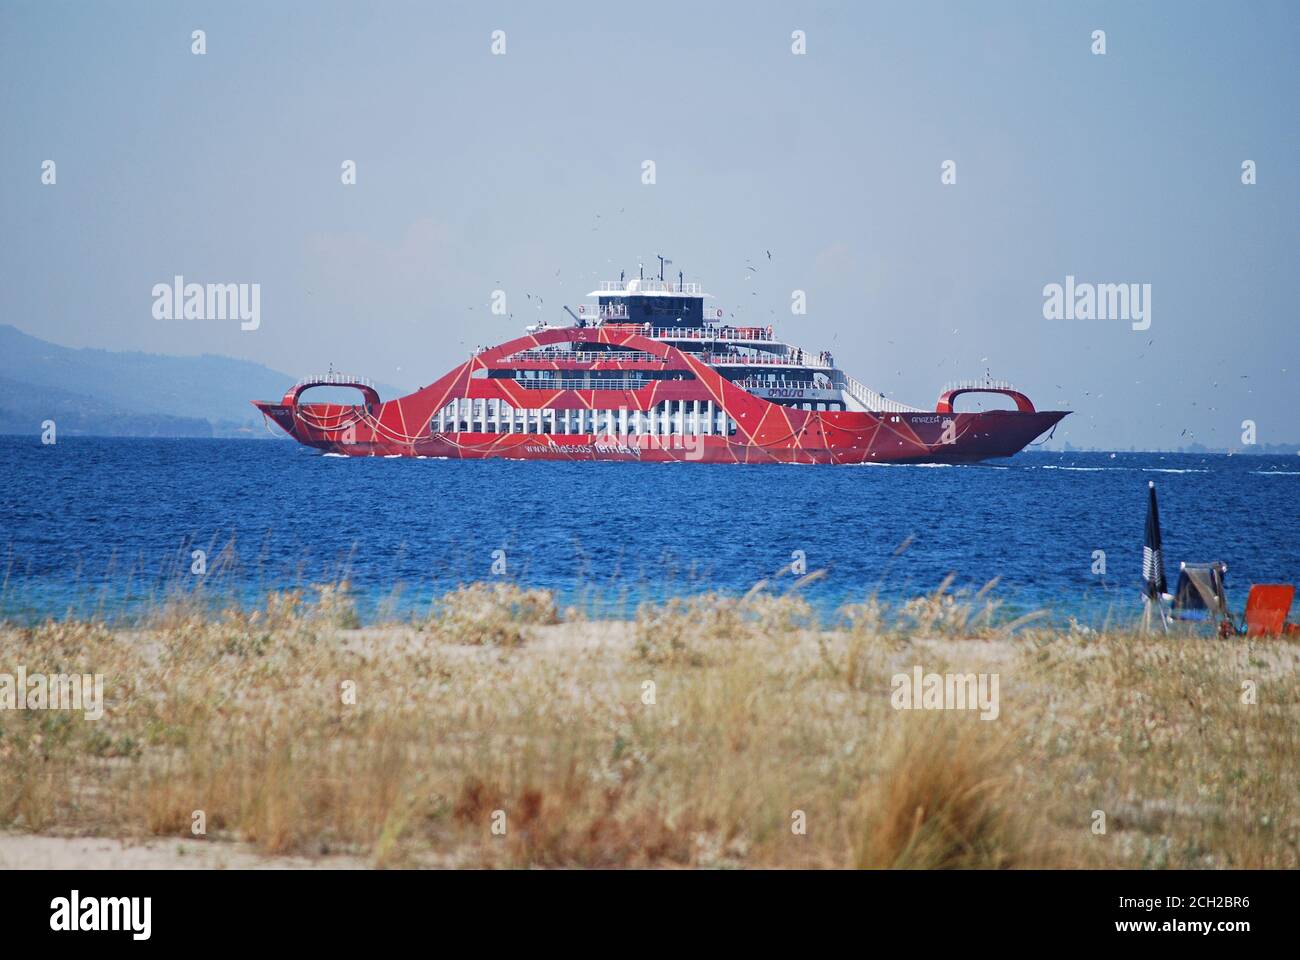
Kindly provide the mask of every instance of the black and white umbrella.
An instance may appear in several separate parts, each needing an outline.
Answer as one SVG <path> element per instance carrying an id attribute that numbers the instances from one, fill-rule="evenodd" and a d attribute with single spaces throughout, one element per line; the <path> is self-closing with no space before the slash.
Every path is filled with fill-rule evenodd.
<path id="1" fill-rule="evenodd" d="M 1148 599 L 1159 600 L 1163 594 L 1167 593 L 1167 582 L 1165 577 L 1158 507 L 1154 481 L 1149 481 L 1149 495 L 1143 551 L 1142 572 L 1144 594 Z"/>

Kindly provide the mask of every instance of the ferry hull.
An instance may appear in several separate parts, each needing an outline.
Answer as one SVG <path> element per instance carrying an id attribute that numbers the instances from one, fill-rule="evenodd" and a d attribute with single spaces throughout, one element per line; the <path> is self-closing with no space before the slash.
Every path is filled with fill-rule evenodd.
<path id="1" fill-rule="evenodd" d="M 261 411 L 299 442 L 329 453 L 361 457 L 413 457 L 463 459 L 571 460 L 665 462 L 848 464 L 875 463 L 968 463 L 1012 456 L 1054 427 L 1067 413 L 998 411 L 966 414 L 835 414 L 841 422 L 821 430 L 831 441 L 829 445 L 805 442 L 793 435 L 786 443 L 762 444 L 713 435 L 634 435 L 482 433 L 465 432 L 437 433 L 409 442 L 396 442 L 368 431 L 320 429 L 297 422 L 293 408 L 274 404 L 258 404 Z M 318 405 L 337 417 L 341 411 L 337 405 Z"/>

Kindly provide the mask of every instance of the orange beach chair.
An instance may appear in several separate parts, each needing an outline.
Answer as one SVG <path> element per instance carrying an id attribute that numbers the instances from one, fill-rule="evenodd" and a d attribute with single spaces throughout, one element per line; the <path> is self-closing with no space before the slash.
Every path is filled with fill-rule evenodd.
<path id="1" fill-rule="evenodd" d="M 1245 633 L 1249 636 L 1278 635 L 1286 633 L 1300 633 L 1300 625 L 1286 623 L 1295 593 L 1295 587 L 1288 584 L 1255 584 L 1250 588 L 1245 611 Z"/>

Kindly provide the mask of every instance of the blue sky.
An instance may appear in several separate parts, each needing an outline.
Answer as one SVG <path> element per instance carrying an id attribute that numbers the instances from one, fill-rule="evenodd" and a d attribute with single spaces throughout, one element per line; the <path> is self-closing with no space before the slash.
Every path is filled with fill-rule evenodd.
<path id="1" fill-rule="evenodd" d="M 1244 418 L 1256 421 L 1260 443 L 1300 441 L 1295 405 L 1300 369 L 1296 91 L 1300 90 L 1300 6 L 1292 3 L 502 4 L 5 3 L 0 4 L 0 220 L 0 321 L 65 345 L 244 356 L 297 376 L 329 365 L 409 388 L 435 379 L 476 345 L 508 339 L 541 315 L 555 324 L 601 279 L 665 253 L 742 322 L 770 323 L 805 348 L 829 348 L 849 373 L 901 400 L 928 406 L 945 380 L 991 372 L 1023 386 L 1041 407 L 1075 409 L 1056 437 L 1087 447 L 1236 446 Z M 198 282 L 259 282 L 263 325 L 250 333 L 231 322 L 154 320 L 150 289 L 177 274 Z M 1152 284 L 1152 328 L 1140 333 L 1121 320 L 1044 320 L 1042 288 L 1069 275 L 1088 282 Z M 513 317 L 492 316 L 489 299 L 504 288 Z M 57 162 L 57 185 L 41 185 L 41 161 Z M 807 291 L 808 314 L 790 314 L 794 289 Z M 357 185 L 340 184 L 342 161 L 357 162 Z M 957 162 L 957 184 L 940 184 L 942 161 Z M 507 54 L 491 55 L 491 32 L 505 30 Z M 206 31 L 207 54 L 191 54 L 192 30 Z M 807 55 L 790 53 L 794 29 L 806 31 Z M 1244 159 L 1256 161 L 1258 183 L 1240 183 Z M 641 163 L 655 160 L 657 183 L 641 184 Z M 1096 29 L 1106 31 L 1106 56 L 1090 52 Z"/>

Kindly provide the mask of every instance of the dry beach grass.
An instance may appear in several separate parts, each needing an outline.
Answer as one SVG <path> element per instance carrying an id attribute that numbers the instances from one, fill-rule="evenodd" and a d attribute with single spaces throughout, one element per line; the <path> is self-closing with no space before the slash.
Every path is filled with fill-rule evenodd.
<path id="1" fill-rule="evenodd" d="M 181 604 L 130 630 L 80 620 L 0 628 L 0 671 L 103 673 L 106 711 L 98 721 L 66 711 L 0 710 L 0 851 L 33 835 L 192 845 L 195 811 L 207 820 L 202 843 L 276 858 L 336 858 L 374 866 L 933 867 L 1300 867 L 1300 698 L 1295 641 L 1179 638 L 998 623 L 985 597 L 956 600 L 942 591 L 893 610 L 872 602 L 846 609 L 837 624 L 820 625 L 798 593 L 757 588 L 744 598 L 709 595 L 641 607 L 633 621 L 583 620 L 544 592 L 479 583 L 447 595 L 424 621 L 358 627 L 343 584 L 304 596 L 276 593 L 257 611 L 213 615 Z M 1000 678 L 1000 712 L 894 710 L 889 678 L 918 665 L 931 672 L 996 673 Z M 1255 702 L 1243 702 L 1243 683 L 1254 684 Z"/>

